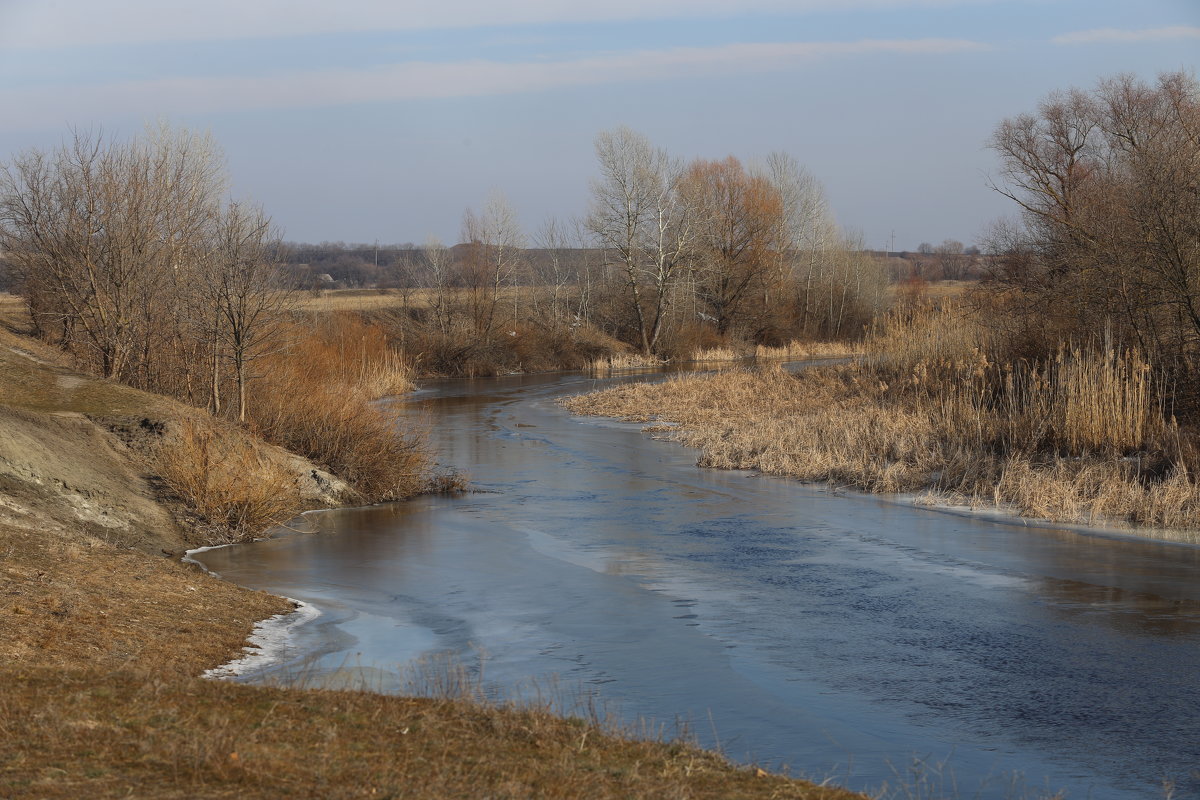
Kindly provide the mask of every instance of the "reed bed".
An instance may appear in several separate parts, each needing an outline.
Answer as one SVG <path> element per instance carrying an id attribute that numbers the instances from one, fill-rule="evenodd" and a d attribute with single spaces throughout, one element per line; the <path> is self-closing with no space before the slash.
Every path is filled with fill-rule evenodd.
<path id="1" fill-rule="evenodd" d="M 651 368 L 659 367 L 667 362 L 655 356 L 636 353 L 614 353 L 614 354 L 601 357 L 593 360 L 589 365 L 591 371 L 602 371 L 628 369 Z"/>
<path id="2" fill-rule="evenodd" d="M 678 377 L 661 384 L 624 386 L 563 401 L 573 412 L 677 423 L 668 435 L 700 450 L 699 465 L 749 470 L 876 492 L 930 492 L 930 497 L 981 507 L 999 507 L 1036 518 L 1097 524 L 1111 522 L 1185 529 L 1200 529 L 1200 491 L 1194 479 L 1198 459 L 1191 439 L 1162 411 L 1153 370 L 1137 351 L 1064 346 L 1048 360 L 999 364 L 989 350 L 988 331 L 953 309 L 931 309 L 925 315 L 897 315 L 880 326 L 868 340 L 863 361 L 790 374 L 772 365 L 714 375 Z"/>
<path id="3" fill-rule="evenodd" d="M 805 341 L 793 340 L 784 345 L 776 347 L 760 345 L 756 346 L 753 355 L 756 360 L 766 361 L 775 360 L 795 360 L 817 358 L 851 356 L 860 354 L 861 348 L 852 343 L 841 341 Z"/>
<path id="4" fill-rule="evenodd" d="M 433 462 L 420 431 L 407 430 L 393 414 L 373 400 L 412 389 L 412 372 L 404 360 L 390 348 L 382 331 L 352 315 L 329 315 L 312 328 L 295 328 L 286 339 L 289 347 L 269 356 L 255 384 L 255 399 L 250 408 L 251 424 L 264 438 L 323 465 L 352 485 L 365 501 L 372 502 L 409 497 L 431 487 Z"/>
<path id="5" fill-rule="evenodd" d="M 719 361 L 736 361 L 747 357 L 746 354 L 740 352 L 731 347 L 725 346 L 718 346 L 718 347 L 698 349 L 691 354 L 690 360 L 696 362 Z"/>

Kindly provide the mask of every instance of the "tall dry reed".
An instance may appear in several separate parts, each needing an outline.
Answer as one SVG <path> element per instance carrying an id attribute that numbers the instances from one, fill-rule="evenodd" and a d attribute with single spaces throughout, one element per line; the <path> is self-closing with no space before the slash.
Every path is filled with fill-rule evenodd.
<path id="1" fill-rule="evenodd" d="M 252 425 L 264 438 L 322 464 L 352 485 L 366 501 L 405 498 L 424 490 L 429 484 L 432 461 L 421 434 L 408 428 L 375 399 L 411 389 L 411 372 L 402 358 L 390 348 L 382 331 L 352 315 L 338 314 L 326 316 L 311 328 L 292 326 L 287 347 L 267 357 L 254 386 L 256 396 L 250 412 Z"/>
<path id="2" fill-rule="evenodd" d="M 833 357 L 852 356 L 860 353 L 860 347 L 856 343 L 844 341 L 807 341 L 793 340 L 785 344 L 777 347 L 761 345 L 756 346 L 753 355 L 756 360 L 764 361 L 781 360 L 794 360 Z"/>
<path id="3" fill-rule="evenodd" d="M 665 363 L 662 359 L 655 356 L 648 356 L 637 353 L 616 353 L 595 359 L 588 365 L 592 371 L 600 371 L 660 367 Z"/>
<path id="4" fill-rule="evenodd" d="M 261 445 L 243 431 L 219 421 L 198 417 L 184 419 L 158 448 L 155 457 L 156 467 L 164 483 L 198 516 L 210 531 L 210 543 L 240 540 L 282 523 L 299 512 L 301 503 L 292 474 L 281 465 L 263 454 Z"/>
<path id="5" fill-rule="evenodd" d="M 742 359 L 746 355 L 729 346 L 719 346 L 715 347 L 698 349 L 692 352 L 690 360 L 698 362 L 713 361 L 734 361 Z"/>

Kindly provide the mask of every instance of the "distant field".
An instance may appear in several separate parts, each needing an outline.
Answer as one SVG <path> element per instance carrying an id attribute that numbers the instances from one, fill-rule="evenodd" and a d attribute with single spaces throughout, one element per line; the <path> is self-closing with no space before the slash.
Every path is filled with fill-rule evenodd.
<path id="1" fill-rule="evenodd" d="M 435 290 L 426 288 L 401 290 L 397 289 L 353 289 L 319 290 L 315 292 L 303 292 L 297 306 L 300 310 L 312 312 L 367 311 L 394 308 L 426 308 L 430 306 Z M 503 288 L 500 293 L 501 300 L 511 302 L 517 293 L 526 294 L 536 291 L 537 287 Z M 465 294 L 467 290 L 453 290 Z"/>
<path id="2" fill-rule="evenodd" d="M 931 298 L 955 297 L 961 295 L 971 287 L 977 285 L 979 281 L 967 280 L 948 280 L 944 281 L 929 282 L 923 285 L 921 290 L 924 295 Z M 905 284 L 894 284 L 889 288 L 893 294 L 908 290 Z"/>
<path id="3" fill-rule="evenodd" d="M 387 308 L 411 306 L 428 306 L 429 290 L 414 290 L 407 292 L 407 297 L 398 290 L 346 289 L 344 290 L 320 290 L 314 293 L 305 291 L 298 305 L 299 310 L 318 312 L 376 310 Z"/>
<path id="4" fill-rule="evenodd" d="M 26 319 L 26 311 L 23 300 L 21 298 L 6 292 L 0 292 L 0 324 L 14 324 L 23 325 Z"/>
<path id="5" fill-rule="evenodd" d="M 339 289 L 304 292 L 297 306 L 300 310 L 312 312 L 367 311 L 391 308 L 428 308 L 435 290 L 424 288 L 407 290 L 391 289 Z M 977 282 L 971 281 L 939 281 L 926 284 L 922 290 L 925 295 L 932 298 L 950 297 L 960 295 Z M 536 290 L 540 287 L 520 287 L 501 290 L 502 298 L 512 301 L 514 293 L 528 293 Z M 3 298 L 10 296 L 0 293 L 0 314 L 4 313 Z M 895 285 L 890 288 L 894 293 L 904 290 L 902 285 Z"/>
<path id="6" fill-rule="evenodd" d="M 304 292 L 297 306 L 300 310 L 312 312 L 367 311 L 394 308 L 427 308 L 433 296 L 433 289 L 398 290 L 394 289 L 342 289 L 314 292 Z M 20 297 L 0 291 L 0 323 L 21 324 L 25 321 L 25 307 Z M 930 297 L 954 296 L 960 294 L 974 283 L 967 281 L 946 281 L 928 284 L 923 291 Z M 530 287 L 502 290 L 502 297 L 511 300 L 514 292 L 530 292 Z M 900 287 L 893 287 L 893 291 L 899 291 Z"/>

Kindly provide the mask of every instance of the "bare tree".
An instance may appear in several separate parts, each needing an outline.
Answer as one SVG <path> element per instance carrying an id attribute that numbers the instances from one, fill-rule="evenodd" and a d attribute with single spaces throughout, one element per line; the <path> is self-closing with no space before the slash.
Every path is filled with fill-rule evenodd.
<path id="1" fill-rule="evenodd" d="M 819 287 L 829 262 L 830 255 L 840 242 L 840 235 L 828 207 L 823 188 L 819 181 L 791 156 L 785 153 L 775 152 L 769 155 L 763 167 L 758 170 L 779 192 L 782 206 L 781 213 L 783 222 L 778 267 L 781 278 L 790 277 L 797 288 L 799 315 L 797 322 L 800 329 L 808 332 L 819 315 Z"/>
<path id="2" fill-rule="evenodd" d="M 693 238 L 692 218 L 678 191 L 683 172 L 682 164 L 662 150 L 652 146 L 648 139 L 625 126 L 597 135 L 595 146 L 601 174 L 592 184 L 592 201 L 588 225 L 605 254 L 606 263 L 620 272 L 628 306 L 635 321 L 636 333 L 642 352 L 649 354 L 657 347 L 669 309 L 674 284 L 684 268 L 686 255 Z"/>
<path id="3" fill-rule="evenodd" d="M 1022 209 L 1021 241 L 1008 247 L 1017 261 L 999 270 L 1000 285 L 1008 288 L 1013 307 L 1042 322 L 1057 320 L 1083 334 L 1105 322 L 1172 368 L 1196 375 L 1200 351 L 1200 196 L 1195 179 L 1200 158 L 1200 83 L 1184 73 L 1166 73 L 1152 85 L 1126 75 L 1103 81 L 1092 91 L 1075 90 L 1051 94 L 1035 112 L 1003 121 L 991 141 L 1003 164 L 1002 181 L 993 186 Z"/>
<path id="4" fill-rule="evenodd" d="M 77 132 L 69 143 L 48 154 L 34 150 L 20 154 L 0 172 L 0 241 L 22 275 L 35 326 L 102 375 L 153 387 L 162 380 L 164 354 L 174 349 L 161 346 L 182 323 L 169 312 L 176 306 L 166 299 L 187 282 L 178 277 L 190 261 L 192 249 L 213 208 L 223 172 L 210 138 L 161 126 L 125 144 L 110 142 L 101 135 Z"/>
<path id="5" fill-rule="evenodd" d="M 534 235 L 534 244 L 540 251 L 534 278 L 542 286 L 548 286 L 550 295 L 550 315 L 554 321 L 560 322 L 567 311 L 567 287 L 573 276 L 567 265 L 567 261 L 571 248 L 571 241 L 568 227 L 556 217 L 548 217 Z"/>
<path id="6" fill-rule="evenodd" d="M 465 259 L 461 265 L 462 279 L 467 289 L 476 335 L 486 341 L 491 337 L 503 289 L 515 284 L 525 268 L 524 254 L 525 240 L 514 211 L 501 192 L 493 192 L 480 216 L 469 210 L 464 214 L 462 230 L 467 247 Z M 520 294 L 513 292 L 515 318 Z"/>
<path id="7" fill-rule="evenodd" d="M 429 290 L 429 301 L 430 315 L 439 333 L 444 336 L 450 332 L 455 306 L 451 257 L 448 248 L 437 238 L 432 236 L 426 241 L 423 251 L 423 265 L 420 283 Z"/>
<path id="8" fill-rule="evenodd" d="M 934 248 L 933 254 L 941 273 L 941 277 L 947 280 L 960 280 L 965 275 L 967 260 L 964 254 L 964 247 L 961 242 L 951 239 L 947 239 Z"/>
<path id="9" fill-rule="evenodd" d="M 282 240 L 261 208 L 230 202 L 216 220 L 213 229 L 207 278 L 210 282 L 212 303 L 217 323 L 214 350 L 219 351 L 217 344 L 223 345 L 232 369 L 237 395 L 237 418 L 241 423 L 246 421 L 248 369 L 252 361 L 266 354 L 293 296 L 279 268 Z M 212 405 L 219 412 L 219 381 L 214 364 Z"/>

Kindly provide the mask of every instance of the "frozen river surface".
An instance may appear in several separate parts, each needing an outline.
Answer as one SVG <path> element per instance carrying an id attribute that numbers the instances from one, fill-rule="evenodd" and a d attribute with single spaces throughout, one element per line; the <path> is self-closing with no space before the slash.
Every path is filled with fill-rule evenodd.
<path id="1" fill-rule="evenodd" d="M 1163 780 L 1174 781 L 1176 798 L 1200 797 L 1200 547 L 1027 526 L 909 507 L 881 498 L 841 495 L 783 480 L 695 468 L 693 452 L 649 438 L 633 425 L 571 417 L 554 404 L 555 397 L 592 388 L 588 378 L 560 375 L 436 383 L 406 406 L 429 421 L 443 462 L 466 468 L 478 493 L 309 516 L 322 535 L 296 535 L 202 553 L 204 565 L 233 581 L 313 602 L 323 613 L 295 638 L 296 651 L 276 671 L 314 682 L 350 672 L 377 689 L 403 690 L 405 665 L 447 653 L 467 665 L 483 664 L 483 681 L 497 692 L 599 698 L 627 720 L 654 720 L 669 732 L 682 720 L 706 746 L 719 746 L 731 757 L 868 790 L 907 779 L 915 757 L 930 783 L 957 797 L 1006 797 L 1065 789 L 1069 798 L 1163 798 Z"/>

